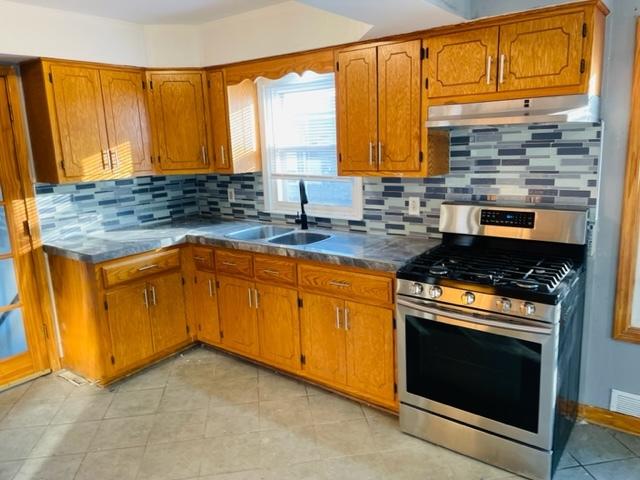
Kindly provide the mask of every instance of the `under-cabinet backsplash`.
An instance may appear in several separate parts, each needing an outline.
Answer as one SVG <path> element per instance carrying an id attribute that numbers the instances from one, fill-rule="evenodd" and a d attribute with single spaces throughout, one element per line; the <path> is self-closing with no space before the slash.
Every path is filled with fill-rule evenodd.
<path id="1" fill-rule="evenodd" d="M 385 234 L 408 235 L 437 235 L 440 203 L 444 200 L 467 200 L 524 203 L 548 203 L 596 206 L 598 192 L 598 168 L 600 156 L 602 127 L 598 124 L 563 124 L 555 125 L 508 126 L 467 129 L 458 128 L 451 132 L 451 161 L 449 174 L 431 178 L 364 178 L 364 217 L 360 222 L 312 217 L 309 222 L 317 227 Z M 207 175 L 168 177 L 160 176 L 73 185 L 37 185 L 37 202 L 45 239 L 111 229 L 141 223 L 160 223 L 172 218 L 196 214 L 258 220 L 277 223 L 292 222 L 294 218 L 264 212 L 264 193 L 261 173 L 237 175 Z M 407 215 L 408 197 L 421 198 L 421 216 Z M 228 187 L 235 188 L 236 199 L 233 203 L 226 200 Z"/>

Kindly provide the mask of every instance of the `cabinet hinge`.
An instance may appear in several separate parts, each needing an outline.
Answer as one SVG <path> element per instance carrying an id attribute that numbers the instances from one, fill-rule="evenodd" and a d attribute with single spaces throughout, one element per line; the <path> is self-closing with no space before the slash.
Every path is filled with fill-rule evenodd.
<path id="1" fill-rule="evenodd" d="M 186 333 L 189 334 L 190 334 L 190 328 L 187 324 L 186 326 Z"/>
<path id="2" fill-rule="evenodd" d="M 220 288 L 220 284 L 219 281 L 216 280 L 215 285 L 216 283 L 216 288 Z"/>
<path id="3" fill-rule="evenodd" d="M 300 298 L 298 298 L 298 306 L 299 308 L 303 308 L 303 300 Z"/>
<path id="4" fill-rule="evenodd" d="M 585 23 L 583 23 L 582 30 L 582 37 L 586 38 L 587 36 L 588 31 L 587 30 L 587 24 Z"/>
<path id="5" fill-rule="evenodd" d="M 64 161 L 60 161 L 60 167 L 64 172 L 65 170 L 65 165 Z"/>
<path id="6" fill-rule="evenodd" d="M 339 71 L 339 62 L 336 62 L 336 71 Z"/>
<path id="7" fill-rule="evenodd" d="M 398 389 L 397 387 L 397 383 L 394 383 L 394 393 L 397 393 Z"/>
<path id="8" fill-rule="evenodd" d="M 150 161 L 152 165 L 154 162 L 154 160 L 153 155 L 150 155 Z"/>
<path id="9" fill-rule="evenodd" d="M 142 89 L 145 90 L 146 88 L 146 84 L 144 80 L 141 81 L 142 87 Z"/>
<path id="10" fill-rule="evenodd" d="M 300 360 L 301 360 L 301 364 L 304 364 L 302 365 L 306 364 L 306 359 L 305 355 L 301 355 Z"/>
<path id="11" fill-rule="evenodd" d="M 421 164 L 424 160 L 424 155 L 422 151 L 420 151 L 419 154 L 419 161 Z"/>
<path id="12" fill-rule="evenodd" d="M 585 71 L 586 66 L 586 62 L 584 58 L 582 58 L 580 64 L 580 73 L 584 73 Z"/>
<path id="13" fill-rule="evenodd" d="M 224 333 L 221 329 L 220 334 L 220 338 L 223 339 L 224 337 Z"/>
<path id="14" fill-rule="evenodd" d="M 200 324 L 198 324 L 198 331 L 202 331 L 202 325 Z"/>
<path id="15" fill-rule="evenodd" d="M 50 83 L 53 83 L 53 75 L 50 71 L 48 74 L 48 78 Z"/>
<path id="16" fill-rule="evenodd" d="M 426 55 L 427 55 L 426 51 L 427 49 L 423 47 L 421 47 L 420 52 L 420 59 L 423 60 L 427 58 Z"/>
<path id="17" fill-rule="evenodd" d="M 182 285 L 186 285 L 184 284 L 186 283 L 184 277 L 181 278 L 182 284 Z"/>
<path id="18" fill-rule="evenodd" d="M 49 338 L 47 325 L 44 323 L 42 323 L 42 329 L 44 338 L 47 339 Z"/>
<path id="19" fill-rule="evenodd" d="M 429 49 L 427 46 L 424 50 L 424 58 L 427 59 L 429 58 Z"/>
<path id="20" fill-rule="evenodd" d="M 194 276 L 194 284 L 197 284 L 198 282 L 197 276 Z"/>
<path id="21" fill-rule="evenodd" d="M 153 90 L 153 82 L 151 79 L 149 82 L 149 86 L 150 90 Z"/>
<path id="22" fill-rule="evenodd" d="M 425 80 L 425 89 L 427 89 L 428 91 L 429 85 L 429 80 L 427 77 Z"/>
<path id="23" fill-rule="evenodd" d="M 108 303 L 105 299 L 104 304 L 105 311 L 106 310 L 108 310 Z"/>
<path id="24" fill-rule="evenodd" d="M 397 322 L 395 317 L 394 316 L 392 321 L 393 327 L 394 331 L 397 327 Z"/>
<path id="25" fill-rule="evenodd" d="M 115 358 L 112 354 L 110 358 L 112 365 L 115 365 Z"/>
<path id="26" fill-rule="evenodd" d="M 342 162 L 342 157 L 340 152 L 338 155 L 338 161 L 341 162 Z"/>
<path id="27" fill-rule="evenodd" d="M 210 88 L 211 88 L 211 82 L 208 78 L 207 83 L 207 87 Z"/>
<path id="28" fill-rule="evenodd" d="M 24 220 L 23 223 L 23 230 L 25 235 L 31 237 L 31 232 L 30 225 L 28 221 L 29 220 Z"/>
<path id="29" fill-rule="evenodd" d="M 12 123 L 14 123 L 14 118 L 13 109 L 11 104 L 10 101 L 7 105 L 8 107 L 8 111 L 11 124 Z"/>

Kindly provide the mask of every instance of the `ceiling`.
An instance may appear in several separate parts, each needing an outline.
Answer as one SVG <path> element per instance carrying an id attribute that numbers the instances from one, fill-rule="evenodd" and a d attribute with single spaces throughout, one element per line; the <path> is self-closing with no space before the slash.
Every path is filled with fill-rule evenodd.
<path id="1" fill-rule="evenodd" d="M 16 3 L 31 5 L 122 20 L 142 24 L 199 24 L 280 3 L 285 0 L 10 0 Z"/>

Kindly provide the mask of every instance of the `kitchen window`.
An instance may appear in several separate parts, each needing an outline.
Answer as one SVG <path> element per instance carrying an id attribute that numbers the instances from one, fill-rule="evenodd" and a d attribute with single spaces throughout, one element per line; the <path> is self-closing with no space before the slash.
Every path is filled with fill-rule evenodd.
<path id="1" fill-rule="evenodd" d="M 277 80 L 259 79 L 263 148 L 263 176 L 266 210 L 273 213 L 294 214 L 300 210 L 298 179 L 304 179 L 310 204 L 306 208 L 307 213 L 312 216 L 346 219 L 362 219 L 362 179 L 355 177 L 339 177 L 337 169 L 335 84 L 333 74 L 318 74 L 309 71 L 303 75 L 291 74 Z"/>

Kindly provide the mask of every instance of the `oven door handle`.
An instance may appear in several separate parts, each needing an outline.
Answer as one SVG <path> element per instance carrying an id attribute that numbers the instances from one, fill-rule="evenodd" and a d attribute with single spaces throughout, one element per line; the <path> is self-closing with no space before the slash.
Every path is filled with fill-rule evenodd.
<path id="1" fill-rule="evenodd" d="M 533 325 L 529 322 L 513 320 L 505 321 L 495 317 L 477 314 L 471 315 L 456 312 L 452 310 L 436 307 L 432 307 L 433 303 L 425 303 L 406 300 L 398 297 L 397 304 L 407 308 L 433 315 L 435 321 L 461 326 L 463 322 L 467 324 L 473 324 L 534 334 L 539 334 L 550 335 L 552 332 L 552 326 L 539 326 Z M 437 317 L 445 317 L 452 320 L 448 321 L 438 320 Z"/>

